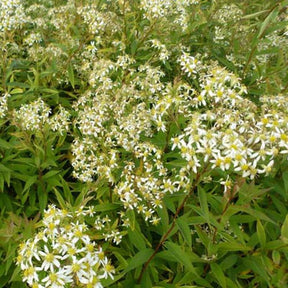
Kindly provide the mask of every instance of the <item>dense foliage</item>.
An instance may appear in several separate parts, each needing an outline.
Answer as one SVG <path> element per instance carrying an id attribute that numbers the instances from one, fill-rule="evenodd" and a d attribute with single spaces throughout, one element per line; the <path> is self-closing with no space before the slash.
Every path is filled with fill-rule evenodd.
<path id="1" fill-rule="evenodd" d="M 31 287 L 35 288 L 85 287 L 89 288 L 114 287 L 232 287 L 288 287 L 288 104 L 287 100 L 288 80 L 288 1 L 166 0 L 0 0 L 0 273 L 0 287 Z"/>

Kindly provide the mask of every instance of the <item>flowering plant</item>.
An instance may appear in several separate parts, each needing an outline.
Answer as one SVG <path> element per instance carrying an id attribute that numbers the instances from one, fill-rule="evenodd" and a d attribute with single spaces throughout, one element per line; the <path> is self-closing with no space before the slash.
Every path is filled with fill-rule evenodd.
<path id="1" fill-rule="evenodd" d="M 283 287 L 286 280 L 288 227 L 287 208 L 287 156 L 288 152 L 287 85 L 286 63 L 288 58 L 287 43 L 287 1 L 244 2 L 201 0 L 130 0 L 36 1 L 0 0 L 0 76 L 0 205 L 2 209 L 0 225 L 0 257 L 6 264 L 0 265 L 0 287 L 101 287 L 202 287 Z"/>

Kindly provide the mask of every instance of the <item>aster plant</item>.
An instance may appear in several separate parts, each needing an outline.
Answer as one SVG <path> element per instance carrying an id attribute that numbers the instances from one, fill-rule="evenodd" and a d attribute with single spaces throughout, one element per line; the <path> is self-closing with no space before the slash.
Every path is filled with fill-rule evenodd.
<path id="1" fill-rule="evenodd" d="M 164 0 L 33 1 L 0 0 L 1 85 L 0 90 L 0 197 L 3 201 L 0 227 L 3 237 L 0 258 L 8 262 L 0 267 L 0 286 L 44 288 L 77 287 L 97 288 L 106 287 L 285 287 L 287 281 L 288 237 L 287 178 L 288 130 L 287 77 L 285 69 L 287 62 L 287 1 L 261 3 L 200 0 Z"/>

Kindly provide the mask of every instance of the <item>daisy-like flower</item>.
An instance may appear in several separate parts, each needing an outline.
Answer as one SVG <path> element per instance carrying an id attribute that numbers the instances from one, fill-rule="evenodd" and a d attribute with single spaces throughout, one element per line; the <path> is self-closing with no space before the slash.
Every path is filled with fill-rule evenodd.
<path id="1" fill-rule="evenodd" d="M 95 276 L 87 283 L 86 288 L 103 288 L 103 287 L 99 279 L 100 278 Z"/>
<path id="2" fill-rule="evenodd" d="M 39 280 L 39 279 L 37 271 L 35 267 L 33 266 L 27 266 L 24 270 L 22 266 L 23 272 L 23 281 L 27 282 L 30 285 L 32 285 L 32 283 L 40 281 Z"/>
<path id="3" fill-rule="evenodd" d="M 189 76 L 190 76 L 197 73 L 197 68 L 198 60 L 192 56 L 185 52 L 184 51 L 179 61 L 181 66 L 181 69 Z"/>
<path id="4" fill-rule="evenodd" d="M 272 160 L 266 165 L 262 164 L 261 167 L 262 165 L 262 169 L 258 169 L 258 172 L 261 173 L 265 173 L 265 176 L 269 175 L 271 172 L 274 164 L 274 160 Z"/>
<path id="5" fill-rule="evenodd" d="M 62 288 L 64 287 L 66 283 L 72 283 L 73 281 L 72 276 L 67 274 L 65 269 L 61 268 L 63 269 L 60 269 L 56 272 L 51 271 L 46 277 L 42 279 L 42 283 L 43 283 L 45 288 Z"/>
<path id="6" fill-rule="evenodd" d="M 46 244 L 44 247 L 44 251 L 39 251 L 39 254 L 44 261 L 43 262 L 41 267 L 44 271 L 51 270 L 53 273 L 55 269 L 60 267 L 60 261 L 58 261 L 62 259 L 62 256 L 58 255 L 55 255 L 53 249 L 51 252 L 47 246 Z"/>
<path id="7" fill-rule="evenodd" d="M 229 175 L 228 175 L 226 179 L 226 180 L 221 181 L 220 184 L 224 186 L 224 194 L 228 194 L 227 193 L 231 188 L 233 183 L 230 178 Z"/>
<path id="8" fill-rule="evenodd" d="M 109 277 L 113 279 L 114 279 L 114 275 L 113 274 L 115 273 L 115 269 L 113 265 L 111 265 L 110 260 L 109 262 L 108 258 L 105 258 L 103 262 L 103 274 L 99 276 L 100 279 L 103 278 L 107 279 Z"/>

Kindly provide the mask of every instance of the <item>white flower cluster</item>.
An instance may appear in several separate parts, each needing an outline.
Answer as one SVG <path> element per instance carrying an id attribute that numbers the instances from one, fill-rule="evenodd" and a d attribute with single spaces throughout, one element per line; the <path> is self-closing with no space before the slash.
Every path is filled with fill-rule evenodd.
<path id="1" fill-rule="evenodd" d="M 14 110 L 15 121 L 18 123 L 23 130 L 31 131 L 35 132 L 36 131 L 40 131 L 43 127 L 46 122 L 48 122 L 49 115 L 51 112 L 50 108 L 42 99 L 38 98 L 37 100 L 28 104 L 23 105 L 18 109 L 20 110 Z"/>
<path id="2" fill-rule="evenodd" d="M 125 209 L 134 209 L 146 219 L 144 220 L 156 225 L 160 221 L 155 212 L 158 207 L 162 209 L 162 203 L 163 197 L 167 194 L 173 193 L 179 190 L 179 186 L 172 182 L 168 175 L 168 171 L 164 166 L 161 160 L 162 155 L 162 151 L 158 149 L 153 145 L 149 143 L 141 143 L 134 148 L 134 154 L 139 162 L 138 168 L 133 161 L 127 162 L 122 171 L 120 181 L 115 185 L 114 192 L 123 204 Z"/>
<path id="3" fill-rule="evenodd" d="M 97 73 L 100 77 L 95 77 L 99 87 L 94 91 L 89 91 L 78 100 L 73 106 L 78 115 L 75 120 L 74 123 L 79 129 L 84 139 L 75 139 L 72 148 L 72 152 L 74 156 L 72 163 L 74 170 L 74 176 L 83 181 L 93 181 L 93 176 L 100 175 L 107 177 L 109 181 L 114 182 L 113 170 L 118 169 L 118 156 L 119 152 L 117 147 L 121 146 L 130 153 L 134 153 L 134 148 L 140 140 L 140 135 L 151 136 L 153 123 L 157 119 L 157 115 L 153 114 L 151 109 L 147 109 L 145 102 L 150 100 L 153 102 L 159 100 L 155 94 L 160 92 L 164 86 L 159 80 L 163 74 L 159 69 L 153 68 L 147 65 L 139 67 L 138 71 L 134 70 L 129 71 L 134 76 L 126 85 L 112 80 L 109 73 L 110 70 L 119 70 L 128 69 L 129 65 L 133 65 L 133 61 L 126 61 L 124 66 L 119 65 L 119 57 L 117 63 L 102 61 L 104 66 L 103 70 L 98 62 L 99 68 Z"/>
<path id="4" fill-rule="evenodd" d="M 75 1 L 61 1 L 56 4 L 48 1 L 42 2 L 42 4 L 34 4 L 26 8 L 25 11 L 29 18 L 29 25 L 33 28 L 25 32 L 23 44 L 24 52 L 28 59 L 33 62 L 41 62 L 44 58 L 48 66 L 53 67 L 46 75 L 45 80 L 54 87 L 60 84 L 69 84 L 69 76 L 67 70 L 67 66 L 71 60 L 69 57 L 70 51 L 76 51 L 77 47 L 79 47 L 79 40 L 70 33 L 67 33 L 67 27 L 71 27 L 75 21 L 76 16 L 77 17 Z"/>
<path id="5" fill-rule="evenodd" d="M 221 169 L 229 175 L 234 173 L 253 179 L 256 175 L 271 172 L 275 156 L 280 153 L 287 154 L 287 135 L 288 130 L 285 101 L 277 98 L 283 107 L 269 111 L 275 100 L 262 99 L 264 103 L 258 110 L 254 103 L 244 98 L 247 89 L 234 74 L 212 62 L 208 65 L 184 51 L 178 61 L 182 70 L 187 74 L 187 82 L 164 83 L 161 78 L 165 75 L 159 68 L 154 68 L 149 65 L 140 65 L 138 69 L 132 68 L 133 61 L 125 61 L 126 65 L 119 65 L 115 62 L 102 60 L 104 64 L 102 76 L 109 80 L 110 86 L 97 78 L 97 87 L 80 97 L 73 107 L 78 114 L 74 122 L 81 133 L 81 137 L 75 139 L 72 147 L 74 176 L 83 182 L 92 182 L 99 177 L 104 178 L 113 186 L 114 196 L 122 202 L 125 209 L 133 209 L 142 215 L 148 221 L 156 224 L 159 220 L 156 211 L 162 204 L 163 197 L 168 193 L 174 193 L 182 189 L 188 190 L 191 183 L 191 174 L 195 175 L 204 167 Z M 171 121 L 177 121 L 177 117 L 184 117 L 184 125 L 178 134 L 166 139 L 166 148 L 160 148 L 148 141 L 156 133 L 169 133 Z M 169 175 L 163 156 L 164 149 L 171 149 L 183 159 L 182 164 Z M 111 76 L 111 71 L 126 71 L 124 81 L 115 81 Z M 191 86 L 188 82 L 192 78 L 200 83 L 198 87 Z M 222 182 L 226 191 L 231 185 L 229 181 Z"/>
<path id="6" fill-rule="evenodd" d="M 115 63 L 109 60 L 101 59 L 97 61 L 96 60 L 93 66 L 93 70 L 88 72 L 90 72 L 89 80 L 89 84 L 93 87 L 97 87 L 99 84 L 103 86 L 106 90 L 110 90 L 113 88 L 113 84 L 111 78 L 109 77 L 111 73 L 115 69 L 116 69 Z"/>
<path id="7" fill-rule="evenodd" d="M 141 8 L 144 10 L 144 17 L 151 21 L 152 20 L 154 20 L 158 18 L 163 18 L 161 17 L 167 16 L 172 5 L 173 5 L 173 1 L 167 0 L 141 0 L 140 3 Z"/>
<path id="8" fill-rule="evenodd" d="M 233 32 L 231 30 L 231 23 L 235 23 L 240 20 L 243 14 L 243 11 L 235 4 L 226 4 L 221 7 L 221 8 L 217 10 L 213 16 L 213 19 L 217 21 L 218 23 L 219 24 L 215 26 L 215 33 L 214 40 L 217 44 L 218 43 L 220 42 L 228 44 L 225 42 L 221 42 L 231 36 Z M 238 32 L 242 32 L 242 27 L 239 22 L 237 26 L 238 30 Z"/>
<path id="9" fill-rule="evenodd" d="M 161 206 L 162 200 L 165 194 L 174 192 L 180 188 L 169 179 L 168 172 L 163 164 L 161 149 L 147 141 L 143 141 L 142 137 L 152 137 L 154 132 L 166 130 L 162 117 L 166 116 L 168 108 L 173 105 L 174 101 L 169 89 L 163 91 L 165 87 L 161 81 L 161 77 L 165 74 L 159 69 L 146 65 L 142 65 L 138 69 L 130 68 L 135 62 L 125 60 L 126 65 L 119 65 L 119 59 L 124 59 L 119 57 L 116 63 L 110 62 L 108 68 L 118 72 L 128 71 L 126 83 L 114 81 L 110 78 L 110 74 L 104 73 L 113 87 L 109 89 L 105 83 L 99 81 L 96 89 L 85 94 L 72 106 L 78 114 L 74 123 L 81 133 L 81 137 L 75 139 L 72 146 L 73 159 L 72 163 L 74 170 L 73 175 L 80 180 L 86 182 L 92 182 L 99 177 L 108 179 L 114 189 L 114 196 L 122 202 L 125 209 L 134 209 L 152 223 L 157 224 L 159 220 L 155 213 L 156 209 Z"/>
<path id="10" fill-rule="evenodd" d="M 170 54 L 165 45 L 161 43 L 158 39 L 152 39 L 151 41 L 150 39 L 151 45 L 152 47 L 157 49 L 158 51 L 159 49 L 159 56 L 158 56 L 160 61 L 163 61 L 165 64 L 165 61 L 169 59 L 169 54 Z"/>
<path id="11" fill-rule="evenodd" d="M 8 99 L 11 95 L 7 93 L 5 94 L 4 95 L 0 97 L 0 119 L 5 117 L 7 112 L 8 112 Z"/>
<path id="12" fill-rule="evenodd" d="M 29 46 L 31 46 L 35 44 L 35 43 L 38 44 L 42 41 L 42 38 L 40 33 L 35 33 L 34 32 L 30 33 L 24 40 L 24 43 L 28 45 Z"/>
<path id="13" fill-rule="evenodd" d="M 266 111 L 271 111 L 273 110 L 280 111 L 285 114 L 286 113 L 288 113 L 288 105 L 287 96 L 281 95 L 277 95 L 279 96 L 270 97 L 272 96 L 261 96 L 260 100 L 263 104 L 262 108 L 263 107 Z"/>
<path id="14" fill-rule="evenodd" d="M 200 167 L 204 167 L 208 163 L 212 168 L 218 168 L 229 173 L 239 173 L 243 177 L 248 177 L 252 179 L 258 174 L 271 172 L 275 157 L 280 153 L 284 154 L 288 154 L 288 136 L 287 105 L 284 98 L 279 96 L 275 98 L 262 97 L 263 104 L 258 108 L 250 101 L 244 98 L 246 90 L 237 77 L 231 73 L 220 67 L 213 65 L 200 75 L 200 85 L 202 89 L 201 93 L 192 92 L 191 98 L 183 104 L 189 112 L 185 114 L 185 118 L 191 118 L 183 133 L 172 139 L 172 149 L 178 148 L 182 157 L 188 163 L 180 170 L 197 173 Z M 278 106 L 273 110 L 273 104 Z"/>
<path id="15" fill-rule="evenodd" d="M 117 246 L 122 240 L 123 234 L 125 234 L 125 232 L 120 232 L 115 226 L 115 222 L 114 224 L 113 222 L 111 226 L 111 218 L 107 215 L 103 217 L 97 216 L 97 217 L 94 223 L 94 226 L 96 230 L 98 230 L 101 235 L 103 235 L 103 238 L 105 238 L 105 241 L 109 241 L 115 243 Z M 119 213 L 121 219 L 123 223 L 122 224 L 123 227 L 128 227 L 130 226 L 130 222 L 128 217 L 124 214 Z"/>
<path id="16" fill-rule="evenodd" d="M 106 32 L 114 34 L 115 33 L 120 29 L 119 25 L 122 21 L 114 21 L 117 19 L 119 20 L 117 16 L 114 12 L 105 10 L 101 11 L 101 7 L 97 7 L 97 5 L 93 4 L 92 4 L 78 8 L 77 13 L 84 19 L 84 23 L 88 25 L 89 30 L 91 34 L 96 35 L 100 34 L 101 35 Z"/>
<path id="17" fill-rule="evenodd" d="M 163 90 L 165 86 L 164 85 L 161 80 L 161 78 L 166 74 L 162 71 L 161 71 L 160 67 L 153 67 L 147 64 L 143 64 L 145 65 L 141 65 L 138 69 L 139 74 L 135 77 L 135 81 L 138 86 L 139 86 L 141 90 L 145 91 L 148 95 L 146 97 L 153 102 L 155 102 L 155 100 L 158 96 L 157 95 L 155 99 L 155 93 L 158 92 L 158 93 Z M 153 97 L 149 97 L 150 94 Z"/>
<path id="18" fill-rule="evenodd" d="M 188 8 L 193 5 L 199 4 L 199 1 L 197 0 L 175 0 L 174 2 L 176 6 L 177 16 L 175 20 L 174 19 L 174 23 L 179 24 L 182 29 L 182 31 L 185 31 L 188 27 L 189 22 L 191 22 L 191 14 Z"/>
<path id="19" fill-rule="evenodd" d="M 33 239 L 29 239 L 20 245 L 18 252 L 17 263 L 23 272 L 23 279 L 30 287 L 45 288 L 53 288 L 74 287 L 75 284 L 77 287 L 98 288 L 102 288 L 101 279 L 113 278 L 115 270 L 110 261 L 105 255 L 101 247 L 91 240 L 88 227 L 85 223 L 84 216 L 94 216 L 93 208 L 86 209 L 82 208 L 78 211 L 72 212 L 61 210 L 52 205 L 46 210 L 43 222 L 44 228 L 39 231 Z"/>
<path id="20" fill-rule="evenodd" d="M 14 123 L 18 126 L 25 131 L 29 131 L 35 133 L 43 130 L 45 126 L 50 128 L 53 131 L 59 131 L 61 135 L 69 129 L 69 123 L 70 113 L 61 106 L 59 106 L 59 111 L 49 118 L 51 111 L 50 107 L 40 98 L 28 104 L 22 105 L 17 111 L 16 108 L 13 112 L 14 118 Z"/>
<path id="21" fill-rule="evenodd" d="M 15 29 L 17 29 L 23 25 L 27 21 L 25 13 L 24 8 L 22 5 L 20 0 L 0 0 L 0 32 L 7 31 Z"/>
<path id="22" fill-rule="evenodd" d="M 53 114 L 49 119 L 49 125 L 52 131 L 57 131 L 62 135 L 69 130 L 70 120 L 71 115 L 70 114 L 67 110 L 60 105 L 59 104 L 57 113 Z"/>
<path id="23" fill-rule="evenodd" d="M 199 1 L 195 0 L 140 0 L 140 6 L 144 13 L 144 17 L 153 23 L 159 19 L 164 20 L 167 16 L 172 14 L 176 15 L 176 16 L 173 22 L 179 24 L 183 31 L 187 29 L 189 21 L 189 11 L 187 10 L 191 5 L 195 5 L 199 3 Z"/>
<path id="24" fill-rule="evenodd" d="M 228 22 L 235 21 L 239 20 L 242 17 L 243 13 L 243 12 L 237 5 L 232 3 L 233 4 L 226 4 L 224 5 L 215 13 L 213 18 L 222 24 L 228 25 Z"/>
<path id="25" fill-rule="evenodd" d="M 196 58 L 190 55 L 186 52 L 183 52 L 181 57 L 178 62 L 180 62 L 181 68 L 181 70 L 185 72 L 189 76 L 193 75 L 191 74 L 196 74 L 199 69 L 199 65 L 196 64 L 200 64 Z"/>
<path id="26" fill-rule="evenodd" d="M 259 43 L 257 49 L 259 51 L 256 56 L 257 59 L 260 63 L 264 63 L 268 61 L 273 59 L 273 56 L 277 55 L 280 51 L 277 49 L 282 49 L 283 47 L 287 47 L 288 43 L 288 39 L 287 37 L 283 37 L 279 31 L 280 30 L 276 30 L 263 37 Z M 274 48 L 275 52 L 273 54 L 272 52 Z M 266 52 L 269 51 L 269 53 Z"/>

